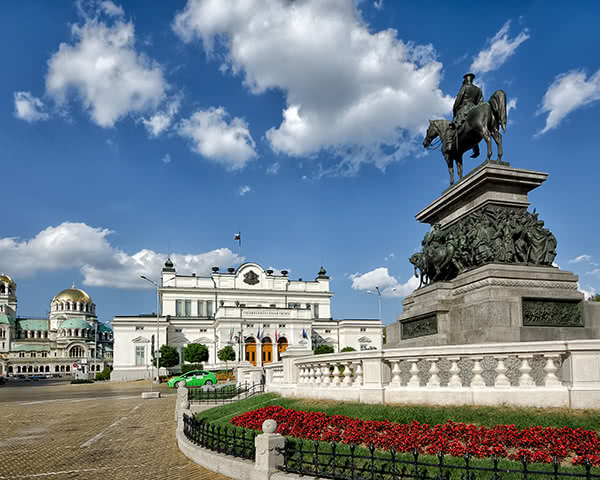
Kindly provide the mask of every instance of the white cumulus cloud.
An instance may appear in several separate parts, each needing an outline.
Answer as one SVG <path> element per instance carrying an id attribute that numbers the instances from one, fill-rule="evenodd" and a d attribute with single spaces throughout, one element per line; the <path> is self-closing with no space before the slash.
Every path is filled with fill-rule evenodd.
<path id="1" fill-rule="evenodd" d="M 30 123 L 40 120 L 45 120 L 48 118 L 48 114 L 44 112 L 44 104 L 40 99 L 34 96 L 29 92 L 24 91 L 14 92 L 15 112 L 15 116 Z"/>
<path id="2" fill-rule="evenodd" d="M 487 47 L 478 54 L 471 65 L 471 70 L 475 73 L 484 73 L 495 70 L 502 66 L 515 52 L 518 47 L 525 41 L 530 38 L 527 29 L 522 30 L 517 36 L 511 39 L 509 36 L 510 19 L 501 28 L 487 43 Z"/>
<path id="3" fill-rule="evenodd" d="M 180 135 L 192 141 L 192 150 L 207 158 L 223 165 L 230 171 L 243 169 L 249 161 L 256 157 L 255 144 L 250 133 L 248 125 L 242 118 L 234 117 L 228 124 L 228 115 L 223 107 L 212 108 L 196 111 L 190 118 L 181 120 L 178 125 L 177 130 Z"/>
<path id="4" fill-rule="evenodd" d="M 141 120 L 151 137 L 157 137 L 169 128 L 172 124 L 175 116 L 179 110 L 181 100 L 180 97 L 176 97 L 166 102 L 166 105 L 161 109 L 155 112 L 147 118 L 142 118 Z"/>
<path id="5" fill-rule="evenodd" d="M 156 108 L 164 98 L 168 86 L 164 78 L 161 66 L 136 50 L 134 24 L 122 20 L 122 9 L 111 2 L 102 2 L 102 9 L 95 12 L 90 16 L 84 12 L 84 24 L 75 24 L 71 27 L 72 43 L 61 43 L 57 52 L 52 55 L 48 62 L 48 72 L 46 78 L 46 93 L 53 98 L 59 106 L 64 105 L 71 94 L 75 94 L 96 124 L 102 127 L 113 127 L 118 120 L 132 113 L 142 113 Z M 101 13 L 109 14 L 107 20 L 103 20 Z"/>
<path id="6" fill-rule="evenodd" d="M 275 89 L 284 92 L 286 101 L 281 124 L 268 130 L 266 137 L 274 151 L 296 157 L 313 156 L 324 149 L 341 161 L 330 173 L 355 173 L 364 162 L 373 163 L 381 169 L 420 147 L 417 137 L 423 134 L 429 119 L 447 114 L 452 108 L 452 98 L 443 94 L 439 86 L 442 65 L 436 59 L 432 45 L 418 45 L 401 41 L 396 30 L 370 31 L 353 1 L 313 0 L 294 2 L 279 0 L 188 0 L 186 7 L 175 16 L 173 30 L 185 42 L 201 39 L 208 54 L 216 58 L 223 49 L 214 48 L 217 43 L 224 47 L 222 70 L 243 75 L 244 84 L 254 95 Z"/>
<path id="7" fill-rule="evenodd" d="M 239 195 L 242 196 L 246 195 L 247 194 L 252 191 L 252 188 L 248 185 L 244 185 L 239 188 Z"/>
<path id="8" fill-rule="evenodd" d="M 538 114 L 548 113 L 545 126 L 538 134 L 543 134 L 552 129 L 557 127 L 560 123 L 568 114 L 577 109 L 596 101 L 600 100 L 600 69 L 588 79 L 582 70 L 576 70 L 561 74 L 556 77 L 544 95 Z"/>
<path id="9" fill-rule="evenodd" d="M 162 162 L 166 164 L 171 163 L 172 159 L 171 160 L 171 155 L 168 153 L 164 155 L 162 159 Z"/>
<path id="10" fill-rule="evenodd" d="M 272 175 L 277 175 L 279 172 L 280 168 L 280 164 L 279 162 L 275 162 L 268 167 L 267 166 L 266 172 L 267 174 Z"/>
<path id="11" fill-rule="evenodd" d="M 363 274 L 357 273 L 350 275 L 352 282 L 352 288 L 356 290 L 367 291 L 375 291 L 376 286 L 380 288 L 382 296 L 391 297 L 403 297 L 413 292 L 419 285 L 419 278 L 412 276 L 404 283 L 400 283 L 396 278 L 389 274 L 388 268 L 384 267 L 379 267 Z"/>
<path id="12" fill-rule="evenodd" d="M 112 231 L 105 228 L 96 228 L 83 223 L 66 222 L 56 226 L 51 226 L 40 232 L 33 238 L 25 240 L 7 237 L 0 238 L 0 270 L 9 273 L 16 278 L 28 277 L 44 271 L 61 271 L 79 268 L 84 277 L 84 285 L 131 289 L 148 288 L 148 285 L 140 280 L 140 275 L 158 278 L 167 254 L 144 249 L 131 255 L 112 245 L 108 239 Z M 170 255 L 179 273 L 209 274 L 212 266 L 227 266 L 239 263 L 241 259 L 228 248 L 220 248 L 208 252 Z"/>

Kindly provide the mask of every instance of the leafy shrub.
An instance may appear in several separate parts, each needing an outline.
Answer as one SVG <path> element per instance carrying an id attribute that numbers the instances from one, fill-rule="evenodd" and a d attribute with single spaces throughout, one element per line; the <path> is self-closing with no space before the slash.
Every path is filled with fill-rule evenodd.
<path id="1" fill-rule="evenodd" d="M 316 355 L 334 353 L 334 350 L 332 346 L 328 345 L 319 345 L 314 349 L 313 353 Z"/>
<path id="2" fill-rule="evenodd" d="M 184 361 L 192 363 L 199 363 L 208 361 L 209 352 L 207 346 L 202 344 L 193 344 L 188 345 L 184 347 Z"/>
<path id="3" fill-rule="evenodd" d="M 354 348 L 350 346 L 348 346 L 344 347 L 341 351 L 342 352 L 347 352 L 356 351 L 355 348 Z"/>
<path id="4" fill-rule="evenodd" d="M 110 367 L 106 366 L 105 366 L 103 370 L 100 372 L 96 373 L 95 378 L 95 380 L 102 381 L 109 380 L 111 371 Z"/>

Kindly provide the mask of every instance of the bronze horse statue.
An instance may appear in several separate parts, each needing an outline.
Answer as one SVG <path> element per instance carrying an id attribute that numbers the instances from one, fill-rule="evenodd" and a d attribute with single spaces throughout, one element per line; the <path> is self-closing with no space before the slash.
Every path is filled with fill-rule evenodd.
<path id="1" fill-rule="evenodd" d="M 498 162 L 502 157 L 502 136 L 500 132 L 500 127 L 505 133 L 507 119 L 506 96 L 505 91 L 497 90 L 490 98 L 488 102 L 482 103 L 472 108 L 463 125 L 457 133 L 455 140 L 448 135 L 450 120 L 431 120 L 423 144 L 425 148 L 429 148 L 433 140 L 438 136 L 442 142 L 442 152 L 447 163 L 450 177 L 450 184 L 454 184 L 454 164 L 456 162 L 459 178 L 463 178 L 463 153 L 474 148 L 476 152 L 472 157 L 478 156 L 478 144 L 483 138 L 487 144 L 487 161 L 491 159 L 492 150 L 491 137 L 495 141 L 498 151 Z"/>

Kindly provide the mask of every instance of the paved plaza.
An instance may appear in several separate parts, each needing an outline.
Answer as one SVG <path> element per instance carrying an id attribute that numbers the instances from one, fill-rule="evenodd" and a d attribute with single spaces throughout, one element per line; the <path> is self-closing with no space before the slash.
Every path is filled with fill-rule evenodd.
<path id="1" fill-rule="evenodd" d="M 140 395 L 149 385 L 136 382 L 127 384 L 110 384 L 74 385 L 68 384 L 6 385 L 0 387 L 0 480 L 33 478 L 56 479 L 205 479 L 226 480 L 227 478 L 194 464 L 181 453 L 176 445 L 174 420 L 175 392 L 161 386 L 164 397 L 157 400 L 142 400 Z"/>

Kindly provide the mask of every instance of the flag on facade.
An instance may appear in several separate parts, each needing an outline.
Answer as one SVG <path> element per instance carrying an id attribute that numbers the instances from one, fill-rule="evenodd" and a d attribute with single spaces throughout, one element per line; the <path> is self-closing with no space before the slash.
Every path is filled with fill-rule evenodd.
<path id="1" fill-rule="evenodd" d="M 278 341 L 278 337 L 277 328 L 275 331 L 275 343 L 279 342 Z"/>
<path id="2" fill-rule="evenodd" d="M 302 332 L 302 337 L 304 338 L 308 338 L 308 336 L 305 329 L 303 327 Z"/>
<path id="3" fill-rule="evenodd" d="M 237 241 L 241 241 L 241 232 L 239 232 L 234 235 L 234 240 Z"/>
<path id="4" fill-rule="evenodd" d="M 258 327 L 257 332 L 257 339 L 260 340 L 261 340 L 261 337 L 262 335 L 260 327 Z"/>

